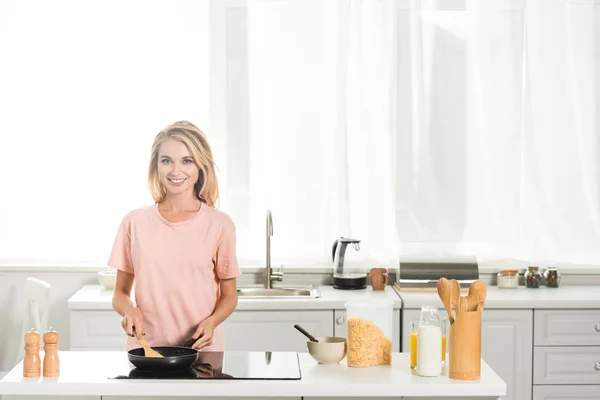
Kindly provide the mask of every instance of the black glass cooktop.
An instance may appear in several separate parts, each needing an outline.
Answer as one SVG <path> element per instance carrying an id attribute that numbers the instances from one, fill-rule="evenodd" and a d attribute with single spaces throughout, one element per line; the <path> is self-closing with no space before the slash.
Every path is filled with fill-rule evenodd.
<path id="1" fill-rule="evenodd" d="M 224 352 L 199 352 L 198 360 L 189 370 L 171 371 L 143 371 L 134 367 L 120 375 L 115 376 L 111 379 L 233 379 L 256 380 L 301 380 L 301 375 L 297 353 L 293 352 L 236 352 L 226 351 Z"/>

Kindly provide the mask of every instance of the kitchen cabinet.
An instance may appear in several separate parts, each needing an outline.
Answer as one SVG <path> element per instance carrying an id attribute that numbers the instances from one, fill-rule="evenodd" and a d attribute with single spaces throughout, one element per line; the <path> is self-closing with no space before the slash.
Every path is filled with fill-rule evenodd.
<path id="1" fill-rule="evenodd" d="M 176 397 L 168 396 L 170 397 L 152 396 L 102 396 L 102 400 L 171 400 L 175 399 L 178 400 L 199 400 L 199 397 L 191 397 L 187 396 L 183 397 Z M 242 397 L 244 398 L 236 397 L 202 397 L 201 400 L 262 400 L 265 398 L 259 397 Z M 301 400 L 303 397 L 269 397 L 269 400 Z"/>
<path id="2" fill-rule="evenodd" d="M 225 349 L 235 351 L 287 351 L 306 352 L 306 338 L 293 327 L 297 323 L 314 336 L 333 336 L 334 332 L 333 323 L 334 310 L 319 310 L 299 311 L 235 311 L 225 322 Z"/>
<path id="3" fill-rule="evenodd" d="M 122 317 L 113 310 L 72 310 L 70 313 L 70 350 L 121 350 L 125 349 L 126 343 L 126 338 L 123 330 L 121 324 Z"/>
<path id="4" fill-rule="evenodd" d="M 600 400 L 600 385 L 570 386 L 563 386 L 550 385 L 546 386 L 534 386 L 533 391 L 533 400 Z"/>
<path id="5" fill-rule="evenodd" d="M 298 323 L 314 336 L 334 336 L 334 310 L 329 310 L 257 311 L 237 310 L 225 322 L 225 343 L 226 349 L 236 351 L 289 351 L 306 352 L 306 339 L 293 327 Z M 120 324 L 121 318 L 116 312 L 107 310 L 72 310 L 70 317 L 70 350 L 124 350 L 126 339 Z"/>
<path id="6" fill-rule="evenodd" d="M 573 309 L 569 310 L 551 309 L 549 310 L 534 310 L 535 329 L 533 366 L 534 388 L 534 399 L 596 399 L 600 399 L 600 309 Z"/>
<path id="7" fill-rule="evenodd" d="M 175 398 L 171 396 L 167 397 L 161 396 L 67 396 L 66 400 L 169 400 Z M 61 400 L 66 397 L 58 396 L 0 396 L 0 400 Z M 246 397 L 242 398 L 238 397 L 216 397 L 212 398 L 208 397 L 203 397 L 202 400 L 257 400 L 264 399 L 261 397 Z M 269 397 L 270 400 L 301 400 L 301 397 Z M 193 397 L 186 396 L 182 397 L 174 397 L 178 400 L 198 400 L 198 397 Z"/>
<path id="8" fill-rule="evenodd" d="M 530 399 L 532 395 L 532 373 L 533 329 L 533 310 L 509 310 L 497 309 L 489 310 L 485 309 L 482 314 L 481 356 L 507 384 L 507 394 L 504 400 L 517 400 Z M 420 309 L 409 309 L 403 310 L 402 339 L 402 345 L 403 351 L 409 351 L 410 327 L 409 321 L 419 320 L 420 314 Z M 445 317 L 445 310 L 440 310 L 440 315 Z"/>
<path id="9" fill-rule="evenodd" d="M 61 396 L 27 395 L 23 396 L 6 395 L 0 396 L 0 400 L 61 400 L 64 398 Z M 101 396 L 69 396 L 67 400 L 103 400 Z"/>
<path id="10" fill-rule="evenodd" d="M 346 310 L 334 310 L 334 336 L 343 337 L 347 337 L 347 331 Z M 393 309 L 393 327 L 392 350 L 394 352 L 400 352 L 400 325 L 401 327 L 400 317 L 401 317 L 399 309 Z"/>

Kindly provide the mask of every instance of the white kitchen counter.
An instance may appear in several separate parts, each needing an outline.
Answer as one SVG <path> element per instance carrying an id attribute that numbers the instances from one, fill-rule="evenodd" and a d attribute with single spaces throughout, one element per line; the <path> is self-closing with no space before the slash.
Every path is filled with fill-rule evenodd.
<path id="1" fill-rule="evenodd" d="M 345 302 L 351 300 L 384 299 L 389 299 L 393 301 L 393 309 L 399 309 L 402 305 L 402 301 L 391 286 L 387 286 L 384 291 L 373 291 L 370 286 L 361 290 L 341 290 L 335 289 L 331 286 L 319 286 L 318 288 L 321 293 L 321 298 L 304 298 L 300 297 L 284 298 L 251 299 L 246 297 L 239 297 L 238 304 L 235 310 L 285 310 L 289 309 L 320 310 L 345 309 Z M 112 290 L 108 290 L 100 285 L 86 285 L 75 293 L 68 301 L 68 309 L 97 310 L 112 310 Z"/>
<path id="2" fill-rule="evenodd" d="M 485 309 L 600 309 L 600 287 L 591 285 L 589 286 L 562 286 L 558 288 L 551 288 L 541 287 L 537 289 L 531 289 L 523 286 L 513 289 L 505 289 L 494 286 L 488 286 L 485 304 Z M 430 292 L 419 292 L 399 291 L 404 309 L 420 309 L 422 304 L 437 304 L 442 309 L 443 305 L 436 291 Z"/>
<path id="3" fill-rule="evenodd" d="M 111 352 L 107 351 L 89 352 L 61 351 L 59 355 L 61 366 L 61 375 L 57 378 L 23 378 L 21 362 L 0 381 L 0 395 L 113 396 L 143 396 L 252 397 L 316 396 L 321 397 L 418 397 L 441 398 L 450 397 L 486 399 L 496 399 L 506 394 L 506 384 L 482 359 L 481 380 L 471 381 L 450 380 L 447 375 L 433 378 L 415 376 L 409 368 L 409 353 L 392 353 L 392 366 L 383 366 L 364 368 L 348 368 L 345 359 L 338 365 L 319 365 L 306 353 L 299 354 L 302 379 L 282 381 L 222 380 L 115 380 L 109 378 L 129 370 L 126 352 Z"/>

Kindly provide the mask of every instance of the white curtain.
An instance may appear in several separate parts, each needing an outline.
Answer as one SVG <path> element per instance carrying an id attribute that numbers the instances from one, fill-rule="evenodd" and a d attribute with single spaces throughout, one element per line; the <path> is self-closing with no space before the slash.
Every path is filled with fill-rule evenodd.
<path id="1" fill-rule="evenodd" d="M 208 132 L 209 72 L 209 2 L 192 0 L 162 1 L 130 0 L 107 0 L 83 2 L 76 0 L 2 0 L 0 4 L 0 168 L 2 174 L 0 189 L 0 265 L 105 265 L 120 222 L 127 212 L 153 203 L 147 185 L 147 165 L 154 136 L 166 125 L 181 119 L 189 119 Z"/>
<path id="2" fill-rule="evenodd" d="M 483 259 L 519 259 L 527 262 L 598 263 L 600 255 L 598 140 L 600 49 L 600 4 L 596 1 L 564 0 L 417 1 L 353 0 L 324 1 L 290 0 L 282 1 L 248 0 L 249 137 L 251 160 L 248 171 L 252 214 L 256 215 L 249 231 L 261 232 L 264 222 L 262 210 L 272 208 L 275 219 L 274 253 L 284 262 L 329 262 L 331 241 L 342 235 L 362 239 L 362 248 L 355 257 L 360 263 L 395 265 L 400 254 L 474 254 Z M 245 237 L 259 252 L 263 241 Z"/>
<path id="3" fill-rule="evenodd" d="M 348 251 L 349 264 L 396 266 L 399 254 L 475 254 L 481 258 L 512 259 L 543 263 L 600 265 L 600 203 L 599 194 L 600 2 L 596 0 L 209 0 L 100 2 L 13 0 L 0 2 L 0 138 L 2 181 L 0 193 L 0 264 L 49 263 L 63 265 L 105 262 L 119 222 L 128 210 L 151 203 L 145 176 L 151 141 L 158 129 L 178 119 L 190 119 L 205 130 L 214 149 L 220 173 L 223 209 L 233 217 L 238 229 L 238 255 L 243 265 L 264 266 L 266 209 L 273 210 L 274 232 L 272 243 L 273 265 L 331 265 L 331 243 L 342 235 L 361 239 L 361 251 Z"/>

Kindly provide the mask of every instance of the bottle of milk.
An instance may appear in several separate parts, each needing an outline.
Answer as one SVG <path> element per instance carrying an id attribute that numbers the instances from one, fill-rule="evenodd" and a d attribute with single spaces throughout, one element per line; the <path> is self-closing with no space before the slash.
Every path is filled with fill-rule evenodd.
<path id="1" fill-rule="evenodd" d="M 416 371 L 417 375 L 428 377 L 433 377 L 441 375 L 442 367 L 442 361 L 441 357 L 442 347 L 442 334 L 437 306 L 427 305 L 423 305 L 421 309 L 419 327 L 417 335 L 417 362 Z"/>

